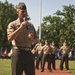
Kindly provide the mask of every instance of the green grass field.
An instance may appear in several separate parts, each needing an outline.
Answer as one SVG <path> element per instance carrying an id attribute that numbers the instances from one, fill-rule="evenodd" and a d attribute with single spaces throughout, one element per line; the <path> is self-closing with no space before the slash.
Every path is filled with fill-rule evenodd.
<path id="1" fill-rule="evenodd" d="M 73 75 L 75 75 L 75 60 L 69 60 L 69 72 Z M 56 62 L 56 66 L 57 64 L 59 67 L 60 63 L 60 60 L 57 60 Z M 64 62 L 64 66 L 65 68 L 65 64 Z"/>
<path id="2" fill-rule="evenodd" d="M 0 75 L 11 75 L 11 60 L 9 59 L 0 59 Z"/>
<path id="3" fill-rule="evenodd" d="M 75 75 L 75 61 L 71 61 L 69 62 L 70 66 L 70 71 L 72 75 Z"/>
<path id="4" fill-rule="evenodd" d="M 11 75 L 11 60 L 9 59 L 0 59 L 0 75 Z M 75 61 L 69 61 L 69 65 L 70 69 L 69 71 L 70 71 L 72 75 L 75 75 Z M 56 60 L 56 65 L 58 65 L 59 67 L 60 61 L 61 60 Z"/>

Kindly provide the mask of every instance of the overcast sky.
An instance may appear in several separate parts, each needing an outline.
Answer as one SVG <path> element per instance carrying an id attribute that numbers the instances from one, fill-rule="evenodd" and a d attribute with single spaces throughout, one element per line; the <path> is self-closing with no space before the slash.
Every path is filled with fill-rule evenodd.
<path id="1" fill-rule="evenodd" d="M 42 1 L 42 17 L 41 15 L 42 18 L 49 15 L 53 15 L 53 12 L 54 14 L 57 10 L 61 10 L 64 8 L 61 6 L 66 5 L 68 6 L 70 4 L 75 5 L 75 0 L 7 0 L 10 4 L 11 3 L 16 6 L 19 2 L 25 2 L 25 5 L 26 3 L 28 13 L 31 19 L 31 21 L 34 25 L 34 26 L 36 29 L 37 31 L 38 27 L 39 25 L 40 27 L 40 7 L 41 3 L 40 5 L 41 1 Z M 0 0 L 2 2 L 6 1 L 4 0 Z"/>

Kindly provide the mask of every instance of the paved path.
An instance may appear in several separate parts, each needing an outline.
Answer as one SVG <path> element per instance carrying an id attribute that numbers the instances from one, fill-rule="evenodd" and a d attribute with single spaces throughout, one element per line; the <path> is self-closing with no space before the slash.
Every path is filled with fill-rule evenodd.
<path id="1" fill-rule="evenodd" d="M 36 75 L 71 75 L 71 73 L 70 72 L 66 70 L 62 70 L 62 71 L 57 67 L 56 66 L 56 70 L 52 70 L 52 72 L 49 72 L 46 66 L 45 67 L 45 68 L 44 72 L 41 72 L 41 69 L 37 70 L 38 69 L 35 69 L 36 73 Z M 25 75 L 24 72 L 23 75 Z"/>
<path id="2" fill-rule="evenodd" d="M 58 67 L 57 69 L 52 71 L 53 72 L 50 72 L 45 68 L 44 72 L 41 72 L 40 68 L 39 70 L 36 70 L 36 75 L 70 75 L 72 74 L 68 71 L 64 70 L 61 71 Z"/>

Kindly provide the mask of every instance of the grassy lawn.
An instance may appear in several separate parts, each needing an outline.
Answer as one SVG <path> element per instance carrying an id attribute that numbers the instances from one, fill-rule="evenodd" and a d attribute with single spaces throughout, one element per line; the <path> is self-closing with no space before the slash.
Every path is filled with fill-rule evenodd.
<path id="1" fill-rule="evenodd" d="M 0 75 L 11 75 L 11 60 L 9 59 L 0 59 Z M 70 68 L 69 72 L 70 71 L 72 75 L 75 75 L 75 61 L 71 61 L 73 60 L 69 61 L 69 66 Z M 61 60 L 57 60 L 56 62 L 56 66 L 57 64 L 59 67 L 60 61 Z"/>
<path id="2" fill-rule="evenodd" d="M 69 60 L 69 72 L 73 75 L 75 75 L 75 60 Z M 57 60 L 56 62 L 56 66 L 57 64 L 59 67 L 60 63 L 60 60 Z M 64 62 L 64 66 L 65 68 L 65 64 Z"/>
<path id="3" fill-rule="evenodd" d="M 72 75 L 75 75 L 75 60 L 73 61 L 71 61 L 69 62 L 70 66 L 70 71 Z"/>
<path id="4" fill-rule="evenodd" d="M 0 75 L 11 75 L 11 60 L 9 59 L 0 59 Z"/>

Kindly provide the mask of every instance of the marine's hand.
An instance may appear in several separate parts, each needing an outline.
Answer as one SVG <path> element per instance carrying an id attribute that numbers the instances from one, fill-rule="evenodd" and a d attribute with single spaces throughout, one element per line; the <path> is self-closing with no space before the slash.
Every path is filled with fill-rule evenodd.
<path id="1" fill-rule="evenodd" d="M 33 33 L 29 33 L 28 36 L 32 41 L 34 38 L 34 34 Z"/>
<path id="2" fill-rule="evenodd" d="M 35 37 L 34 33 L 29 33 L 28 37 L 35 43 L 38 42 L 38 38 L 36 37 Z"/>
<path id="3" fill-rule="evenodd" d="M 25 21 L 21 23 L 20 28 L 22 28 L 26 27 L 27 24 L 28 26 L 28 22 L 26 21 Z"/>

